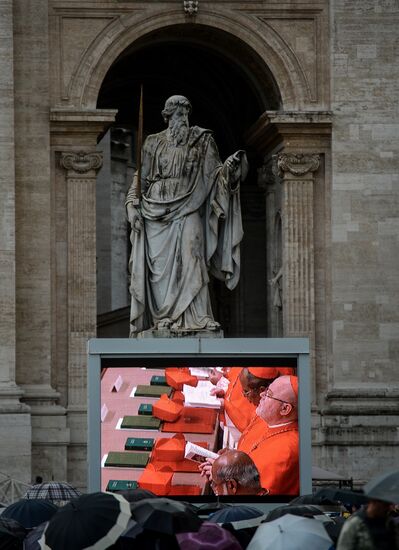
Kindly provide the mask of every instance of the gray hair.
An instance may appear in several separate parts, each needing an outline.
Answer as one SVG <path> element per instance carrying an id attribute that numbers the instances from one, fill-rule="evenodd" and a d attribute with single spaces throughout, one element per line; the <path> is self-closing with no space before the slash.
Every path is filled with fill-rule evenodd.
<path id="1" fill-rule="evenodd" d="M 252 459 L 245 453 L 238 451 L 234 451 L 236 458 L 233 463 L 219 466 L 217 472 L 217 477 L 225 482 L 234 479 L 241 487 L 255 491 L 261 489 L 260 478 L 258 470 Z"/>
<path id="2" fill-rule="evenodd" d="M 166 100 L 164 109 L 162 112 L 163 120 L 167 123 L 171 115 L 173 114 L 177 107 L 182 106 L 187 107 L 190 114 L 192 110 L 191 102 L 185 97 L 180 95 L 173 95 Z"/>

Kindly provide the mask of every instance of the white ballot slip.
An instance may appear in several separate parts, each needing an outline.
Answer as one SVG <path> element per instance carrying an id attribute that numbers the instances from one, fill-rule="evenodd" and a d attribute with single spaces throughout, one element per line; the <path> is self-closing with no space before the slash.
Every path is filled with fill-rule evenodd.
<path id="1" fill-rule="evenodd" d="M 210 390 L 216 387 L 210 382 L 208 381 L 199 380 L 197 387 L 193 387 L 188 385 L 183 385 L 183 390 L 185 405 L 187 407 L 196 407 L 209 408 L 220 409 L 221 405 L 220 399 L 214 396 L 210 395 Z"/>
<path id="2" fill-rule="evenodd" d="M 190 442 L 186 442 L 185 451 L 185 458 L 201 463 L 206 461 L 207 457 L 208 458 L 218 459 L 219 455 L 202 447 Z"/>

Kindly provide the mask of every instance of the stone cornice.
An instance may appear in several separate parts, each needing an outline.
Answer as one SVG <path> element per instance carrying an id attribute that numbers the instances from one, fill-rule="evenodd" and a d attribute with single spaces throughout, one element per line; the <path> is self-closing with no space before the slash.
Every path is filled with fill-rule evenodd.
<path id="1" fill-rule="evenodd" d="M 328 111 L 265 111 L 246 133 L 246 141 L 249 146 L 254 147 L 262 153 L 265 153 L 271 149 L 276 147 L 284 141 L 289 142 L 293 137 L 297 138 L 300 136 L 302 141 L 311 138 L 316 138 L 322 142 L 330 139 L 332 124 L 332 114 Z"/>

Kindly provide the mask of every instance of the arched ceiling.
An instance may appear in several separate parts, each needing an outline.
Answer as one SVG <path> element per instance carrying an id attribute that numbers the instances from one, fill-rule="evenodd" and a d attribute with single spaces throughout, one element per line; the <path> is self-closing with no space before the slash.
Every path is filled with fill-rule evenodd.
<path id="1" fill-rule="evenodd" d="M 279 109 L 280 101 L 276 86 L 265 64 L 243 43 L 227 33 L 199 25 L 190 24 L 171 27 L 149 34 L 134 43 L 117 59 L 108 72 L 103 82 L 97 104 L 97 108 L 118 108 L 116 124 L 125 127 L 137 127 L 140 83 L 144 88 L 144 127 L 145 135 L 163 130 L 164 125 L 161 115 L 165 100 L 171 95 L 180 94 L 187 96 L 194 105 L 190 123 L 213 129 L 222 157 L 225 157 L 236 149 L 244 147 L 244 133 L 266 109 Z"/>

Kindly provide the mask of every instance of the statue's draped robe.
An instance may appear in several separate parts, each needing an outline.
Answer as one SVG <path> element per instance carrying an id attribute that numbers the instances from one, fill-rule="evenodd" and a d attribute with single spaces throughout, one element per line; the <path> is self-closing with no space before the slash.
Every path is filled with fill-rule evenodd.
<path id="1" fill-rule="evenodd" d="M 154 326 L 163 319 L 168 319 L 177 328 L 191 330 L 203 329 L 213 317 L 208 289 L 209 273 L 224 281 L 229 289 L 233 289 L 239 281 L 240 257 L 239 245 L 243 235 L 238 184 L 232 189 L 227 177 L 227 170 L 221 163 L 215 142 L 210 131 L 196 127 L 191 127 L 187 144 L 177 146 L 170 141 L 167 130 L 157 134 L 148 136 L 143 146 L 141 179 L 143 193 L 139 204 L 144 226 L 138 231 L 132 228 L 131 235 L 132 250 L 129 263 L 131 278 L 130 290 L 131 294 L 131 335 Z M 126 204 L 136 196 L 136 184 L 134 180 L 127 197 Z"/>

